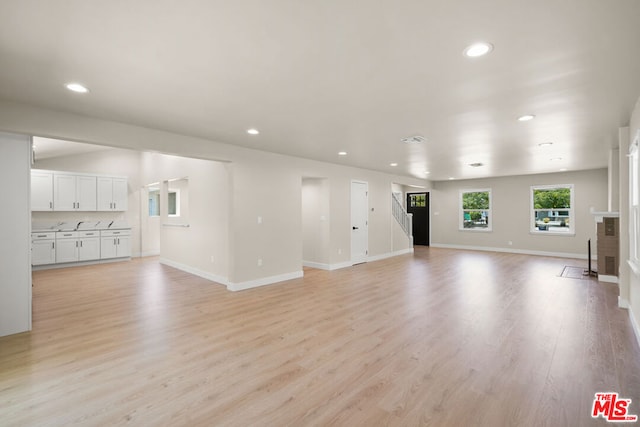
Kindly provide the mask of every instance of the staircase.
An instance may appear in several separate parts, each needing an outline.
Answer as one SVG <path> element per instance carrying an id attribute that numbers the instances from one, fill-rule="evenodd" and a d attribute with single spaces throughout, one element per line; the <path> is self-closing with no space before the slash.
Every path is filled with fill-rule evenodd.
<path id="1" fill-rule="evenodd" d="M 406 212 L 406 211 L 402 205 L 402 203 L 394 193 L 392 193 L 392 213 L 394 217 L 403 230 L 406 235 L 411 241 L 411 245 L 413 245 L 412 226 L 412 214 Z"/>

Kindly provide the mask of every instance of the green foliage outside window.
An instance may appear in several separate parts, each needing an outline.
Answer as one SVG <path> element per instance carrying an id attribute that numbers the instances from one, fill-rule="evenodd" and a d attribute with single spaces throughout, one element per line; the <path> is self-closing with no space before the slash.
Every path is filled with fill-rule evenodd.
<path id="1" fill-rule="evenodd" d="M 489 192 L 485 191 L 486 192 L 473 192 L 463 193 L 462 197 L 463 207 L 464 210 L 485 210 L 490 208 L 489 203 Z"/>
<path id="2" fill-rule="evenodd" d="M 571 208 L 571 190 L 568 188 L 556 188 L 554 189 L 536 189 L 533 191 L 534 203 L 534 209 L 546 209 Z"/>

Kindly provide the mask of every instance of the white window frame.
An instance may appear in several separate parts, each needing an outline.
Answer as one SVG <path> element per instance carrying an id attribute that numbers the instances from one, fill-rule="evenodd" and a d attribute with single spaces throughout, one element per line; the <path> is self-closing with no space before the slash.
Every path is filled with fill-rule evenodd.
<path id="1" fill-rule="evenodd" d="M 575 188 L 573 184 L 554 184 L 552 185 L 535 185 L 530 187 L 529 197 L 530 201 L 530 233 L 540 235 L 565 236 L 575 236 Z M 539 230 L 536 224 L 536 210 L 534 204 L 534 190 L 546 190 L 557 189 L 560 188 L 566 188 L 570 189 L 570 208 L 558 208 L 553 210 L 569 210 L 569 224 L 568 231 L 561 231 Z"/>
<path id="2" fill-rule="evenodd" d="M 629 258 L 628 262 L 635 274 L 640 275 L 640 180 L 640 128 L 629 148 L 629 225 Z"/>
<path id="3" fill-rule="evenodd" d="M 169 213 L 169 206 L 168 202 L 169 198 L 168 195 L 172 193 L 176 193 L 176 198 L 175 203 L 176 213 L 174 214 L 168 214 L 169 217 L 179 217 L 181 216 L 181 212 L 180 205 L 181 207 L 180 193 L 180 189 L 175 189 L 169 188 L 167 194 L 167 208 Z"/>
<path id="4" fill-rule="evenodd" d="M 459 231 L 482 232 L 491 232 L 493 223 L 492 212 L 492 208 L 493 204 L 492 199 L 492 192 L 491 188 L 484 188 L 480 189 L 460 189 L 459 192 L 458 204 L 459 206 Z M 479 228 L 464 228 L 464 219 L 465 209 L 463 209 L 463 195 L 466 193 L 475 193 L 477 192 L 487 192 L 489 201 L 489 209 L 477 209 L 480 210 L 487 211 L 487 219 L 488 227 Z"/>

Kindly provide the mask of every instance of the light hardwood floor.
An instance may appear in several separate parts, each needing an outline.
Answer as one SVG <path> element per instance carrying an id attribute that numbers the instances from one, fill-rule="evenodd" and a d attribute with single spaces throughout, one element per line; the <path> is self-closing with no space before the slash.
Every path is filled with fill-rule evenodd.
<path id="1" fill-rule="evenodd" d="M 33 332 L 0 338 L 0 426 L 144 425 L 189 426 L 303 426 L 307 425 L 560 426 L 608 425 L 603 419 L 593 420 L 590 415 L 594 392 L 613 391 L 633 400 L 630 412 L 640 415 L 640 353 L 626 311 L 617 308 L 617 286 L 590 279 L 558 278 L 563 266 L 585 264 L 575 260 L 418 247 L 413 254 L 330 272 L 306 269 L 304 278 L 237 293 L 228 292 L 221 286 L 159 264 L 156 259 L 137 259 L 130 262 L 34 272 Z"/>

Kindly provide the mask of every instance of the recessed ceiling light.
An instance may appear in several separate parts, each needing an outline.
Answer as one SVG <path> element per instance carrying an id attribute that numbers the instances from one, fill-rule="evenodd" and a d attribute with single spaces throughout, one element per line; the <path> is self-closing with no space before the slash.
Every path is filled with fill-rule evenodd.
<path id="1" fill-rule="evenodd" d="M 478 57 L 483 56 L 487 54 L 492 51 L 493 47 L 490 43 L 483 42 L 479 42 L 471 45 L 467 47 L 464 51 L 464 55 L 468 57 Z"/>
<path id="2" fill-rule="evenodd" d="M 392 167 L 394 167 L 398 166 L 398 163 L 392 162 L 394 163 L 390 163 L 391 168 Z"/>
<path id="3" fill-rule="evenodd" d="M 346 156 L 347 154 L 347 152 L 345 151 L 342 151 L 338 152 L 338 155 L 342 156 Z"/>
<path id="4" fill-rule="evenodd" d="M 454 180 L 456 178 L 452 177 L 447 178 L 450 180 Z"/>
<path id="5" fill-rule="evenodd" d="M 484 166 L 484 164 L 480 162 L 476 162 L 474 163 L 470 163 L 469 166 L 474 167 L 480 167 Z"/>
<path id="6" fill-rule="evenodd" d="M 535 115 L 527 114 L 525 115 L 521 115 L 523 116 L 518 117 L 518 121 L 529 121 L 535 118 Z"/>
<path id="7" fill-rule="evenodd" d="M 253 135 L 258 135 L 259 133 L 260 132 L 256 129 L 255 129 L 251 128 L 253 129 L 249 129 L 248 128 L 247 133 Z"/>
<path id="8" fill-rule="evenodd" d="M 414 136 L 408 137 L 401 139 L 402 142 L 408 144 L 420 144 L 426 142 L 426 138 L 420 135 L 416 135 Z"/>
<path id="9" fill-rule="evenodd" d="M 550 161 L 561 161 L 562 159 L 561 157 L 557 157 L 555 158 L 551 158 Z"/>
<path id="10" fill-rule="evenodd" d="M 544 143 L 539 143 L 538 146 L 542 147 L 546 146 L 550 146 L 553 145 L 553 142 L 542 142 Z"/>
<path id="11" fill-rule="evenodd" d="M 430 174 L 431 173 L 427 170 L 424 170 L 423 172 L 426 176 L 426 174 Z"/>
<path id="12" fill-rule="evenodd" d="M 88 88 L 78 83 L 67 83 L 65 86 L 68 90 L 79 93 L 85 93 L 89 92 Z"/>
<path id="13" fill-rule="evenodd" d="M 561 168 L 560 171 L 562 172 L 567 171 L 567 168 Z"/>

